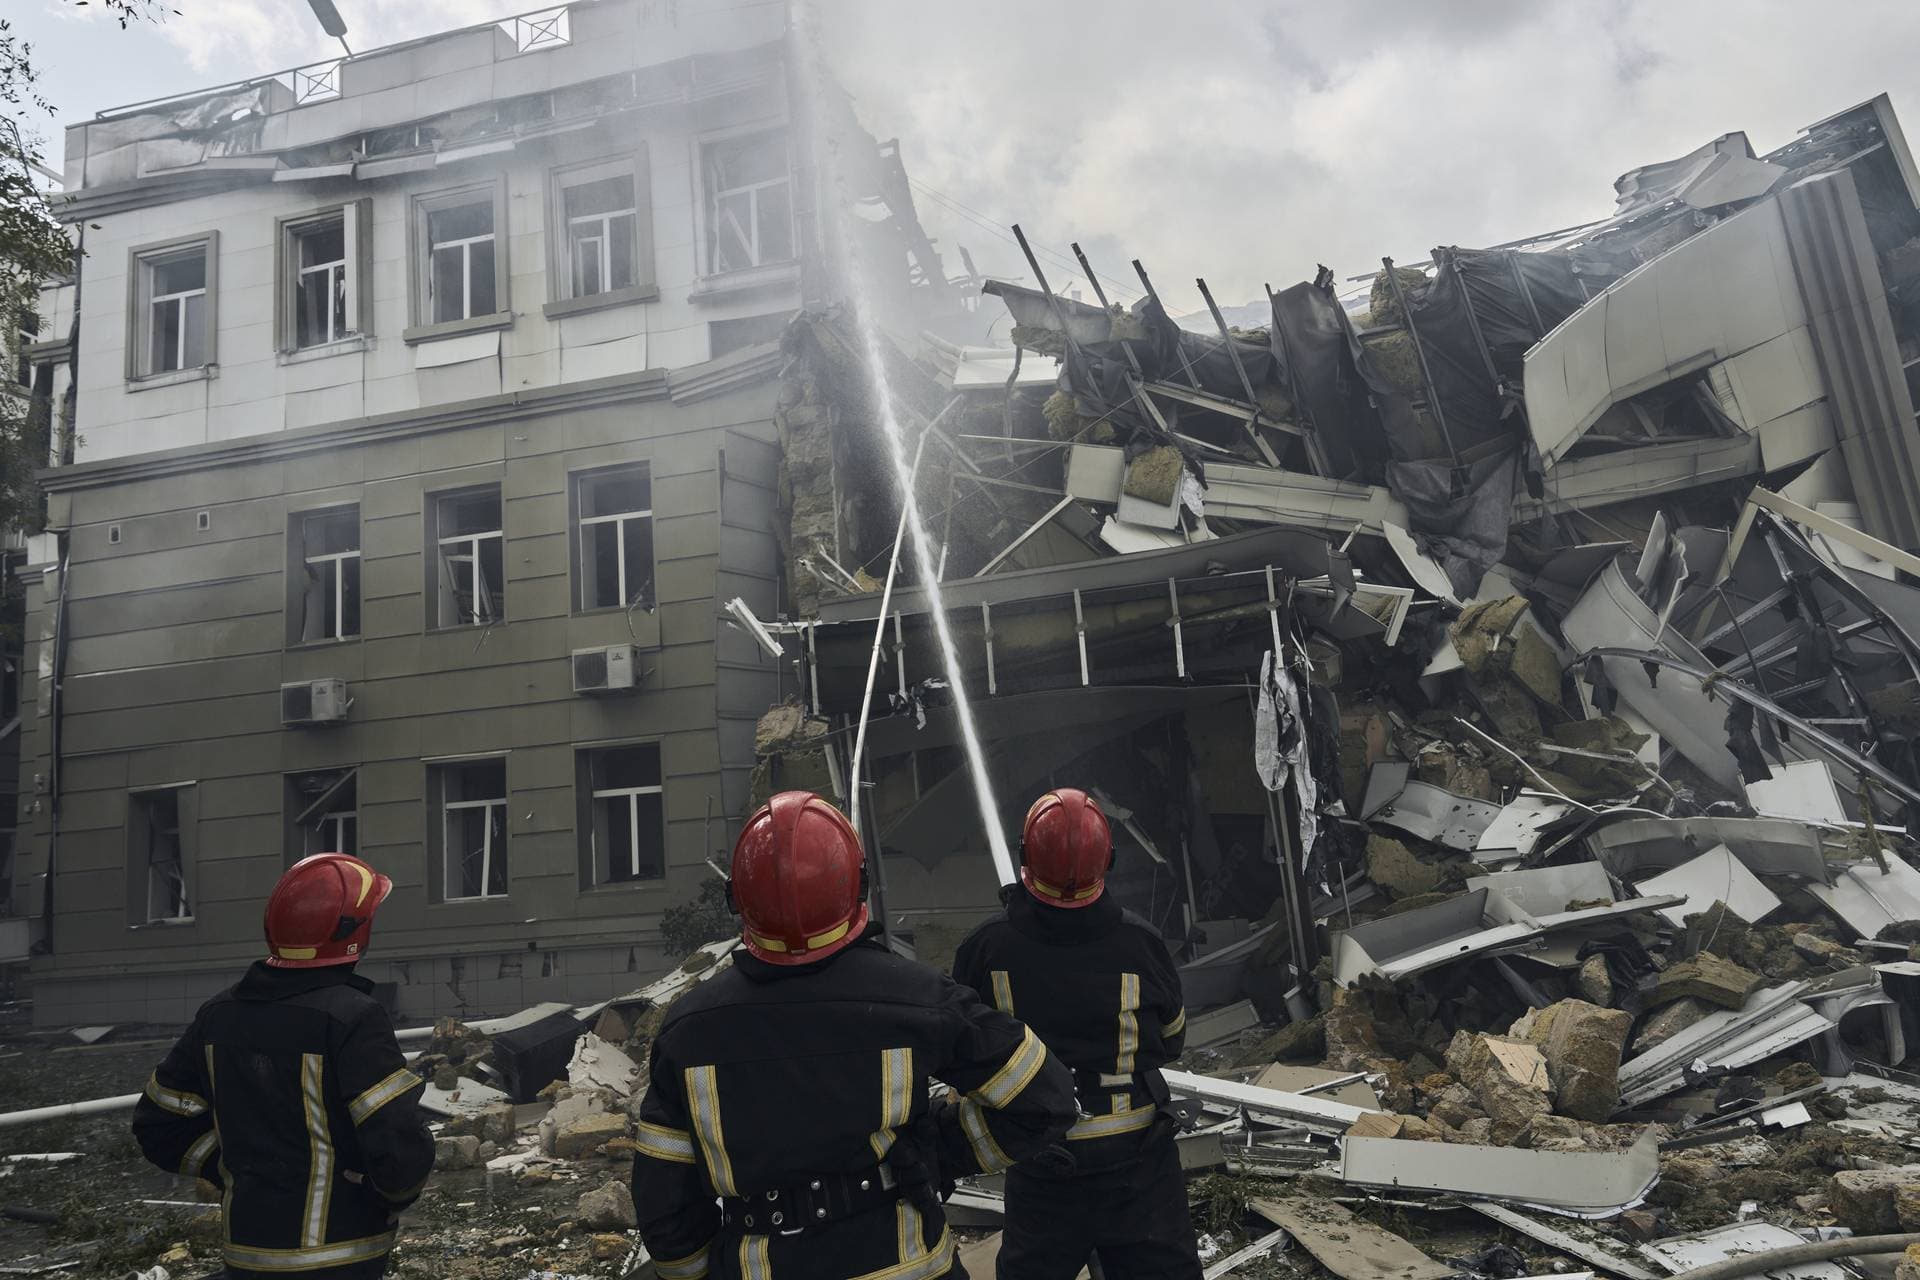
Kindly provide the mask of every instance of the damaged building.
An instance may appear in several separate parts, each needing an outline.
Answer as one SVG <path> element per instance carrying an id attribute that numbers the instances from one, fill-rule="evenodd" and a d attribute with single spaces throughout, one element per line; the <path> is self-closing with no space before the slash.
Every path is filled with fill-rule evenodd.
<path id="1" fill-rule="evenodd" d="M 1591 1124 L 1689 1083 L 1689 1071 L 1732 1072 L 1799 1044 L 1831 1075 L 1898 1066 L 1915 1031 L 1907 951 L 1920 900 L 1906 836 L 1920 793 L 1910 710 L 1920 686 L 1920 444 L 1910 370 L 1920 365 L 1920 178 L 1885 96 L 1822 121 L 1765 155 L 1739 133 L 1621 177 L 1605 220 L 1490 249 L 1437 248 L 1428 262 L 1268 289 L 1269 325 L 1233 328 L 1211 298 L 1196 328 L 1174 321 L 1140 262 L 1141 301 L 1109 305 L 1095 264 L 1079 259 L 1093 302 L 1055 290 L 1030 252 L 1031 281 L 986 283 L 1011 314 L 1012 350 L 897 332 L 882 358 L 915 457 L 912 492 L 936 548 L 931 567 L 908 551 L 885 592 L 902 507 L 856 329 L 842 313 L 806 313 L 788 330 L 780 412 L 789 615 L 751 622 L 783 660 L 784 704 L 763 720 L 757 794 L 794 785 L 850 796 L 882 865 L 876 883 L 896 939 L 938 965 L 999 889 L 963 755 L 954 679 L 970 696 L 1005 837 L 1048 786 L 1088 787 L 1117 819 L 1113 892 L 1180 947 L 1198 1042 L 1232 1046 L 1263 1025 L 1268 1054 L 1372 1073 L 1413 1110 L 1415 1081 L 1457 1070 L 1454 1036 L 1499 1032 L 1569 997 L 1604 1010 L 1615 1044 L 1596 1097 L 1561 1113 Z M 959 660 L 949 668 L 930 622 L 928 567 L 938 578 Z M 1629 1028 L 1651 1020 L 1690 1051 L 1627 1053 Z M 851 759 L 875 646 L 879 657 L 865 762 Z"/>
<path id="2" fill-rule="evenodd" d="M 94 117 L 66 131 L 66 217 L 83 251 L 76 279 L 48 292 L 33 378 L 57 424 L 47 527 L 26 556 L 28 681 L 19 715 L 23 796 L 11 960 L 28 956 L 39 1016 L 65 1022 L 182 1022 L 259 949 L 259 905 L 287 864 L 319 849 L 359 853 L 396 879 L 371 975 L 408 1016 L 602 997 L 668 965 L 654 933 L 664 908 L 694 898 L 748 801 L 755 721 L 779 692 L 772 663 L 719 617 L 719 602 L 741 596 L 770 617 L 778 607 L 776 379 L 783 326 L 863 252 L 888 257 L 898 324 L 926 327 L 949 294 L 913 283 L 917 231 L 897 150 L 860 133 L 833 87 L 799 75 L 780 8 L 589 0 Z M 820 209 L 862 205 L 860 239 L 823 234 Z M 816 126 L 838 143 L 833 165 L 814 165 Z"/>

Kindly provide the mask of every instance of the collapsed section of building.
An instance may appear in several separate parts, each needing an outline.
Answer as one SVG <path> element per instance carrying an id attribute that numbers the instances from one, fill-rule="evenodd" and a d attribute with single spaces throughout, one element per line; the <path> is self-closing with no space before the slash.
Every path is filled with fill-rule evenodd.
<path id="1" fill-rule="evenodd" d="M 787 705 L 763 720 L 756 790 L 821 788 L 851 804 L 879 850 L 888 924 L 932 963 L 994 902 L 996 884 L 961 753 L 952 677 L 929 624 L 925 576 L 938 576 L 1006 834 L 1047 786 L 1087 786 L 1118 819 L 1114 893 L 1170 937 L 1184 940 L 1195 1005 L 1246 1006 L 1221 1024 L 1317 1022 L 1355 982 L 1417 979 L 1450 989 L 1435 1027 L 1479 1031 L 1568 991 L 1582 964 L 1713 905 L 1702 865 L 1676 880 L 1603 852 L 1623 825 L 1650 822 L 1672 847 L 1709 855 L 1719 843 L 1685 825 L 1710 819 L 1777 823 L 1809 857 L 1790 872 L 1731 839 L 1717 866 L 1792 877 L 1786 896 L 1848 938 L 1877 939 L 1913 873 L 1896 852 L 1920 789 L 1907 708 L 1920 676 L 1913 549 L 1920 543 L 1920 436 L 1908 370 L 1920 353 L 1920 178 L 1884 96 L 1825 120 L 1763 156 L 1740 133 L 1621 177 L 1604 221 L 1488 249 L 1437 248 L 1429 262 L 1269 289 L 1265 329 L 1232 328 L 1208 291 L 1199 326 L 1174 321 L 1142 263 L 1140 301 L 1111 305 L 1083 255 L 1092 303 L 1053 290 L 1032 254 L 1033 284 L 987 281 L 1013 318 L 1011 351 L 895 332 L 883 359 L 916 458 L 912 491 L 938 550 L 930 566 L 905 553 L 891 596 L 881 591 L 901 527 L 898 485 L 854 325 L 844 312 L 806 313 L 787 331 L 779 415 L 788 604 L 782 619 L 743 619 L 784 662 Z M 1529 897 L 1501 876 L 1581 866 L 1581 881 Z M 866 763 L 850 759 L 876 645 L 878 682 Z"/>

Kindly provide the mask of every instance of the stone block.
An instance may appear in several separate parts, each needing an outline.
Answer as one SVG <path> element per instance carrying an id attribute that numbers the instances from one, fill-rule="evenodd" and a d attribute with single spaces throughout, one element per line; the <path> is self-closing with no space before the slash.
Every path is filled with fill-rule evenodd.
<path id="1" fill-rule="evenodd" d="M 1440 869 L 1421 861 L 1400 840 L 1378 835 L 1370 835 L 1367 842 L 1365 862 L 1367 876 L 1375 885 L 1389 893 L 1395 900 L 1415 897 L 1434 891 L 1441 881 Z"/>
<path id="2" fill-rule="evenodd" d="M 1648 1017 L 1632 1046 L 1632 1052 L 1636 1055 L 1648 1052 L 1713 1012 L 1712 1006 L 1697 998 L 1687 997 L 1661 1008 Z"/>
<path id="3" fill-rule="evenodd" d="M 1686 997 L 1694 997 L 1722 1008 L 1738 1010 L 1743 1006 L 1748 996 L 1766 981 L 1759 975 L 1712 953 L 1704 952 L 1689 959 L 1670 966 L 1661 974 L 1656 987 L 1655 999 L 1659 1004 Z"/>
<path id="4" fill-rule="evenodd" d="M 1608 1009 L 1582 1000 L 1568 999 L 1537 1012 L 1528 1038 L 1542 1050 L 1552 1087 L 1556 1110 L 1562 1115 L 1593 1122 L 1605 1122 L 1619 1103 L 1618 1072 L 1633 1017 L 1624 1011 Z"/>
<path id="5" fill-rule="evenodd" d="M 633 1229 L 637 1224 L 635 1207 L 627 1183 L 619 1179 L 611 1179 L 602 1186 L 581 1196 L 577 1206 L 576 1215 L 581 1224 L 592 1231 L 620 1231 Z"/>
<path id="6" fill-rule="evenodd" d="M 1901 1223 L 1899 1205 L 1904 1191 L 1911 1212 L 1914 1192 L 1920 1191 L 1920 1165 L 1899 1168 L 1867 1170 L 1843 1170 L 1832 1175 L 1828 1189 L 1828 1207 L 1833 1216 L 1857 1235 L 1882 1235 L 1915 1228 Z"/>
<path id="7" fill-rule="evenodd" d="M 574 1121 L 560 1128 L 555 1135 L 554 1154 L 562 1159 L 577 1159 L 590 1155 L 604 1143 L 627 1134 L 627 1121 L 626 1116 L 602 1113 L 588 1116 Z"/>
<path id="8" fill-rule="evenodd" d="M 435 1138 L 435 1157 L 434 1168 L 442 1170 L 472 1168 L 479 1162 L 481 1139 L 471 1134 Z"/>

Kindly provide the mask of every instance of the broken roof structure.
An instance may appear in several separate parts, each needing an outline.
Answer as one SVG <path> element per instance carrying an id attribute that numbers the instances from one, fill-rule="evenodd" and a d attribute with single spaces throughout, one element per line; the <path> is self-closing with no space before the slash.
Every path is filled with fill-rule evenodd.
<path id="1" fill-rule="evenodd" d="M 1920 689 L 1920 436 L 1905 369 L 1920 362 L 1920 182 L 1885 97 L 1827 119 L 1763 155 L 1740 133 L 1621 177 L 1604 220 L 1491 249 L 1437 248 L 1427 263 L 1270 289 L 1264 329 L 1231 328 L 1201 281 L 1211 332 L 1176 324 L 1140 263 L 1141 301 L 1112 306 L 1083 256 L 1091 304 L 1052 289 L 1033 256 L 1033 282 L 987 282 L 1012 318 L 1010 351 L 892 332 L 881 357 L 916 456 L 911 489 L 938 551 L 883 590 L 902 511 L 870 381 L 848 316 L 810 313 L 787 331 L 784 407 L 789 614 L 742 619 L 785 664 L 792 703 L 764 731 L 758 790 L 814 785 L 850 799 L 878 851 L 880 912 L 899 942 L 937 964 L 995 892 L 964 757 L 954 681 L 969 695 L 1005 833 L 1047 785 L 1087 786 L 1114 817 L 1119 850 L 1109 890 L 1165 934 L 1183 962 L 1196 1049 L 1169 1081 L 1195 1112 L 1190 1158 L 1265 1176 L 1318 1175 L 1404 1206 L 1460 1204 L 1613 1275 L 1670 1271 L 1665 1257 L 1566 1217 L 1664 1216 L 1683 1193 L 1659 1190 L 1675 1153 L 1748 1132 L 1787 1135 L 1844 1105 L 1796 1072 L 1897 1078 L 1920 1011 L 1903 965 L 1920 894 L 1907 840 L 1920 800 L 1912 705 Z M 1358 1073 L 1377 1089 L 1377 1109 L 1318 1096 Z M 933 627 L 927 576 L 937 576 L 955 651 L 949 664 Z M 865 763 L 851 755 L 870 672 L 878 675 Z M 1320 1083 L 1272 1077 L 1274 1060 L 1319 1062 Z"/>

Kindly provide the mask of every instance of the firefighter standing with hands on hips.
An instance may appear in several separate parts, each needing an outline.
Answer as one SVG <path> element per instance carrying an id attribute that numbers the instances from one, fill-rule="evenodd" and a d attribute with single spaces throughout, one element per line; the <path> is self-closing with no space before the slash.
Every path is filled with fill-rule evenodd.
<path id="1" fill-rule="evenodd" d="M 303 859 L 283 875 L 268 901 L 264 921 L 269 957 L 253 966 L 239 983 L 209 1000 L 152 1075 L 133 1117 L 133 1133 L 148 1159 L 167 1171 L 203 1178 L 221 1188 L 226 1276 L 238 1280 L 298 1274 L 306 1280 L 371 1280 L 384 1274 L 397 1234 L 397 1215 L 416 1199 L 432 1168 L 435 1146 L 417 1107 L 424 1083 L 406 1068 L 387 1015 L 353 965 L 365 954 L 375 912 L 392 889 L 391 881 L 355 857 L 327 852 Z"/>
<path id="2" fill-rule="evenodd" d="M 856 835 L 840 811 L 809 792 L 777 794 L 748 820 L 734 849 L 728 899 L 741 918 L 744 947 L 731 965 L 675 1002 L 651 1046 L 650 1083 L 642 1104 L 632 1185 L 640 1230 L 661 1280 L 845 1280 L 850 1277 L 921 1280 L 964 1274 L 942 1212 L 940 1192 L 955 1176 L 999 1170 L 1057 1144 L 1076 1116 L 1071 1075 L 1031 1030 L 932 969 L 899 957 L 878 941 L 865 903 L 866 867 Z M 952 1086 L 958 1103 L 930 1104 L 928 1076 Z"/>
<path id="3" fill-rule="evenodd" d="M 1021 844 L 1022 885 L 1003 891 L 1004 914 L 977 928 L 958 948 L 954 978 L 1034 1029 L 1073 1071 L 1082 1117 L 1066 1134 L 1067 1168 L 1051 1160 L 1013 1169 L 1006 1179 L 1006 1219 L 998 1265 L 999 1280 L 1071 1280 L 1094 1254 L 1108 1280 L 1140 1278 L 1199 1280 L 1201 1270 L 1161 1067 L 1178 1057 L 1185 1041 L 1185 1010 L 1177 971 L 1162 938 L 1146 921 L 1123 909 L 1104 891 L 1114 854 L 1110 826 L 1095 801 L 1082 791 L 1063 787 L 1043 795 L 1027 813 Z"/>

